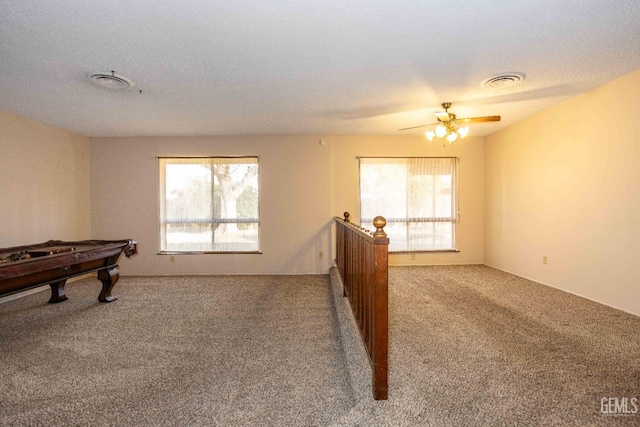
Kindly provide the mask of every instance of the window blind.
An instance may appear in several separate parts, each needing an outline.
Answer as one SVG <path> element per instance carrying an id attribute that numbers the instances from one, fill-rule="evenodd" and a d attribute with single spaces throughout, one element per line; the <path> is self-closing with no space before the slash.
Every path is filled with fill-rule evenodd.
<path id="1" fill-rule="evenodd" d="M 389 252 L 436 251 L 456 250 L 456 226 L 458 213 L 457 202 L 457 158 L 449 157 L 408 157 L 404 158 L 388 157 L 360 157 L 360 185 L 361 225 L 370 226 L 375 216 L 382 215 L 387 221 L 386 232 L 390 239 Z"/>

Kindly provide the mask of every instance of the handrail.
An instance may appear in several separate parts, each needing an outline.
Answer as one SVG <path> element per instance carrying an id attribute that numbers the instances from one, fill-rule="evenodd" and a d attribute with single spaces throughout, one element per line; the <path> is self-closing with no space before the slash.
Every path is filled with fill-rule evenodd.
<path id="1" fill-rule="evenodd" d="M 343 284 L 344 296 L 348 298 L 351 308 L 369 357 L 372 370 L 372 385 L 374 400 L 386 400 L 388 396 L 388 248 L 389 240 L 383 229 L 387 221 L 381 216 L 376 217 L 373 222 L 376 229 L 374 233 L 349 221 L 349 212 L 344 212 L 344 219 L 336 217 L 336 262 Z"/>

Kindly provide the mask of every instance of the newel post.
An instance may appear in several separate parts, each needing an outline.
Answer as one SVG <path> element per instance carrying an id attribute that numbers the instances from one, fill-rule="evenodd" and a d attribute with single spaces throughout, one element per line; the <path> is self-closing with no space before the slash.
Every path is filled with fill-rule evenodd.
<path id="1" fill-rule="evenodd" d="M 374 399 L 379 400 L 386 400 L 388 397 L 388 248 L 389 240 L 386 233 L 383 228 L 386 224 L 386 220 L 382 216 L 378 216 L 372 221 L 377 230 L 373 233 L 374 241 L 375 260 L 374 287 L 374 316 L 372 320 L 374 343 L 371 356 L 373 368 L 373 389 Z"/>

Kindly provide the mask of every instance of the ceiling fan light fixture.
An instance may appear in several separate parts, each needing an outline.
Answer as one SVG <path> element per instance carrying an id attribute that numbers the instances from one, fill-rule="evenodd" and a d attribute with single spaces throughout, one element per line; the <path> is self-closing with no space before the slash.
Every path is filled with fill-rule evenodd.
<path id="1" fill-rule="evenodd" d="M 431 130 L 425 132 L 425 136 L 429 141 L 433 141 L 435 137 L 444 138 L 451 143 L 455 141 L 459 138 L 465 138 L 469 133 L 469 127 L 465 124 L 470 123 L 475 123 L 496 122 L 501 120 L 501 116 L 485 116 L 475 117 L 457 118 L 456 114 L 450 113 L 448 111 L 452 104 L 448 102 L 441 105 L 446 110 L 443 112 L 438 112 L 434 113 L 438 121 L 430 124 L 410 127 L 400 129 L 400 131 L 411 130 L 436 125 L 435 129 Z"/>
<path id="2" fill-rule="evenodd" d="M 444 125 L 440 124 L 435 128 L 435 135 L 441 138 L 445 136 L 447 134 L 447 130 Z"/>

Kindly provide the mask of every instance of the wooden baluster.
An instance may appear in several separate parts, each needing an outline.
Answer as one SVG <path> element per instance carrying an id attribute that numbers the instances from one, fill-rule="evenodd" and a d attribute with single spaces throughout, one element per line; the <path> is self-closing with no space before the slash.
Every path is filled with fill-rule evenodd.
<path id="1" fill-rule="evenodd" d="M 362 329 L 362 320 L 360 316 L 361 312 L 361 306 L 362 284 L 363 281 L 362 276 L 362 260 L 360 255 L 362 248 L 363 242 L 361 236 L 358 236 L 357 239 L 356 253 L 357 259 L 357 264 L 356 262 L 358 272 L 357 275 L 357 292 L 355 304 L 356 311 L 355 313 L 358 325 L 360 326 L 360 329 Z"/>
<path id="2" fill-rule="evenodd" d="M 372 347 L 371 343 L 372 331 L 371 325 L 372 291 L 371 281 L 373 277 L 372 271 L 374 270 L 374 265 L 372 261 L 373 248 L 373 244 L 367 244 L 364 256 L 366 264 L 366 272 L 364 296 L 364 342 L 370 355 L 371 353 Z"/>

